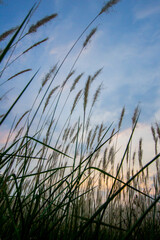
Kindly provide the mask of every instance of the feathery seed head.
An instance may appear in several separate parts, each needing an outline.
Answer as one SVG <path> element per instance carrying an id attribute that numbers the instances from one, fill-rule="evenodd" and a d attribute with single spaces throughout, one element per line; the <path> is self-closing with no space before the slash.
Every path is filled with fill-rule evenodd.
<path id="1" fill-rule="evenodd" d="M 47 38 L 43 39 L 43 40 L 38 42 L 34 44 L 23 52 L 22 54 L 24 54 L 33 48 L 48 40 L 48 38 Z"/>
<path id="2" fill-rule="evenodd" d="M 115 129 L 114 127 L 113 130 L 112 130 L 109 142 L 110 145 L 112 141 L 112 136 L 114 135 Z"/>
<path id="3" fill-rule="evenodd" d="M 25 116 L 26 114 L 30 112 L 30 110 L 29 110 L 25 112 L 19 119 L 15 126 L 13 131 L 15 131 L 21 121 Z"/>
<path id="4" fill-rule="evenodd" d="M 106 159 L 107 161 L 107 154 L 108 148 L 106 147 L 104 151 L 103 158 L 103 169 L 105 172 L 106 169 L 107 163 Z"/>
<path id="5" fill-rule="evenodd" d="M 0 35 L 0 41 L 2 41 L 7 37 L 18 29 L 18 25 L 17 27 L 12 28 L 9 30 Z"/>
<path id="6" fill-rule="evenodd" d="M 86 110 L 87 103 L 88 101 L 88 97 L 89 89 L 91 81 L 91 76 L 89 76 L 86 82 L 86 83 L 84 91 L 84 105 L 83 103 L 84 109 L 84 113 Z"/>
<path id="7" fill-rule="evenodd" d="M 79 99 L 81 95 L 82 91 L 81 89 L 77 94 L 73 103 L 73 105 L 71 109 L 71 114 L 72 114 Z"/>
<path id="8" fill-rule="evenodd" d="M 114 147 L 112 146 L 109 151 L 108 160 L 109 163 L 110 161 L 113 166 L 114 160 L 114 155 L 115 157 L 114 151 Z"/>
<path id="9" fill-rule="evenodd" d="M 46 108 L 49 103 L 49 101 L 54 92 L 60 87 L 58 86 L 57 86 L 51 90 L 46 100 L 45 105 L 43 109 L 43 114 Z"/>
<path id="10" fill-rule="evenodd" d="M 96 125 L 95 130 L 94 130 L 92 138 L 90 144 L 90 148 L 91 148 L 94 142 L 96 135 L 97 131 L 99 127 L 100 126 Z"/>
<path id="11" fill-rule="evenodd" d="M 98 138 L 98 143 L 100 140 L 100 138 L 103 131 L 103 124 L 102 122 L 99 129 Z"/>
<path id="12" fill-rule="evenodd" d="M 91 137 L 92 129 L 91 129 L 88 134 L 87 139 L 87 151 L 90 144 Z"/>
<path id="13" fill-rule="evenodd" d="M 109 12 L 108 11 L 113 5 L 117 4 L 120 0 L 109 0 L 111 1 L 107 2 L 101 10 L 99 14 L 100 15 L 105 12 Z"/>
<path id="14" fill-rule="evenodd" d="M 151 129 L 154 141 L 156 141 L 156 137 L 155 130 L 153 126 L 151 126 Z"/>
<path id="15" fill-rule="evenodd" d="M 134 125 L 136 123 L 139 112 L 139 107 L 138 105 L 135 109 L 132 119 L 132 125 Z"/>
<path id="16" fill-rule="evenodd" d="M 120 129 L 124 115 L 125 111 L 125 107 L 123 107 L 120 118 L 118 125 L 118 129 Z"/>
<path id="17" fill-rule="evenodd" d="M 158 123 L 156 123 L 156 128 L 159 139 L 160 139 L 160 127 Z"/>
<path id="18" fill-rule="evenodd" d="M 140 167 L 142 168 L 142 157 L 143 153 L 142 146 L 142 138 L 140 138 L 139 143 L 138 157 Z"/>
<path id="19" fill-rule="evenodd" d="M 75 72 L 75 70 L 71 71 L 73 72 L 70 72 L 62 84 L 61 88 L 64 88 L 65 85 L 69 79 Z"/>
<path id="20" fill-rule="evenodd" d="M 97 70 L 91 79 L 91 81 L 92 83 L 95 79 L 101 72 L 103 68 L 102 68 L 98 70 Z"/>
<path id="21" fill-rule="evenodd" d="M 50 21 L 56 17 L 57 17 L 58 14 L 56 13 L 49 16 L 46 16 L 46 17 L 40 20 L 34 25 L 32 25 L 29 29 L 28 34 L 36 32 L 39 27 L 45 24 Z"/>
<path id="22" fill-rule="evenodd" d="M 90 40 L 92 36 L 96 33 L 97 29 L 98 28 L 93 28 L 90 33 L 86 38 L 86 39 L 83 44 L 83 47 L 86 47 Z"/>
<path id="23" fill-rule="evenodd" d="M 50 78 L 51 76 L 55 71 L 57 67 L 57 63 L 56 65 L 54 65 L 46 75 L 42 81 L 42 85 L 40 91 L 41 91 L 44 86 Z"/>
<path id="24" fill-rule="evenodd" d="M 33 69 L 26 69 L 22 71 L 17 73 L 9 78 L 8 78 L 7 82 L 8 81 L 17 76 L 21 74 L 32 70 Z"/>
<path id="25" fill-rule="evenodd" d="M 70 92 L 74 90 L 76 85 L 79 81 L 81 77 L 82 77 L 84 73 L 81 73 L 81 74 L 77 76 L 77 77 L 74 81 L 72 87 L 70 88 Z"/>
<path id="26" fill-rule="evenodd" d="M 102 84 L 100 84 L 95 93 L 93 98 L 92 107 L 93 107 L 98 98 L 99 95 L 102 88 Z"/>

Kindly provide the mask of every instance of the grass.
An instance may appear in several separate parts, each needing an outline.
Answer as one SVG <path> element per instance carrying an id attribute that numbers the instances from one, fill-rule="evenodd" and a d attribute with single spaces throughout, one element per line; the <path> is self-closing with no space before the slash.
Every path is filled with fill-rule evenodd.
<path id="1" fill-rule="evenodd" d="M 90 123 L 92 112 L 102 87 L 101 83 L 93 94 L 92 85 L 103 69 L 97 70 L 93 75 L 88 77 L 82 89 L 76 89 L 78 83 L 83 76 L 83 72 L 75 77 L 74 67 L 87 44 L 96 32 L 94 27 L 87 36 L 76 59 L 63 82 L 51 89 L 52 82 L 57 76 L 63 64 L 74 47 L 95 20 L 119 1 L 112 0 L 105 5 L 77 39 L 61 63 L 53 66 L 45 76 L 30 110 L 23 113 L 18 120 L 14 120 L 10 129 L 6 142 L 0 152 L 0 232 L 0 239 L 112 239 L 159 239 L 160 235 L 159 197 L 159 165 L 158 142 L 160 138 L 160 129 L 158 124 L 151 127 L 155 148 L 155 155 L 144 167 L 142 161 L 143 151 L 141 138 L 139 142 L 138 155 L 134 152 L 132 157 L 131 143 L 136 128 L 140 113 L 139 107 L 135 109 L 132 120 L 132 129 L 123 155 L 116 166 L 117 148 L 118 138 L 126 108 L 123 108 L 116 130 L 112 123 L 108 128 L 102 123 L 93 127 Z M 38 5 L 37 3 L 30 11 L 20 26 L 7 31 L 0 36 L 2 40 L 10 34 L 15 33 L 0 56 L 0 60 L 6 62 L 1 72 L 1 76 L 16 59 L 11 60 L 15 46 L 30 34 L 35 34 L 39 27 L 56 18 L 56 13 L 43 18 L 26 30 L 31 17 Z M 29 81 L 7 111 L 1 115 L 0 125 L 3 125 L 13 109 L 24 93 L 30 87 L 30 83 L 36 78 L 38 70 Z M 153 194 L 150 193 L 149 177 L 149 166 L 155 163 L 157 171 L 154 178 Z M 58 123 L 66 107 L 68 111 L 68 115 L 57 134 Z M 39 45 L 45 40 L 41 40 L 26 49 L 18 58 Z M 140 169 L 135 172 L 134 163 L 136 156 L 139 162 Z M 10 79 L 32 70 L 29 68 L 13 75 Z M 82 104 L 82 113 L 77 115 L 76 107 Z M 37 116 L 39 120 L 36 129 L 32 127 Z M 69 90 L 68 95 L 63 95 L 66 85 Z M 73 94 L 73 105 L 67 103 Z M 91 104 L 89 98 L 91 93 L 93 97 Z M 63 105 L 59 104 L 63 98 Z"/>

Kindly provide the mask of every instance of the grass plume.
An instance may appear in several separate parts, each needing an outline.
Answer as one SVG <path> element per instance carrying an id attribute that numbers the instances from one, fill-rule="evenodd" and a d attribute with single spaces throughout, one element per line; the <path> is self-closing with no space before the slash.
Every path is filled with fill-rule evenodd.
<path id="1" fill-rule="evenodd" d="M 8 36 L 15 32 L 18 28 L 18 26 L 13 28 L 12 28 L 8 30 L 2 34 L 0 36 L 0 41 L 1 41 L 5 40 Z"/>
<path id="2" fill-rule="evenodd" d="M 55 12 L 54 14 L 47 16 L 38 21 L 38 22 L 30 27 L 28 31 L 28 34 L 33 33 L 35 33 L 36 32 L 38 28 L 47 23 L 58 16 L 57 12 L 56 14 Z"/>

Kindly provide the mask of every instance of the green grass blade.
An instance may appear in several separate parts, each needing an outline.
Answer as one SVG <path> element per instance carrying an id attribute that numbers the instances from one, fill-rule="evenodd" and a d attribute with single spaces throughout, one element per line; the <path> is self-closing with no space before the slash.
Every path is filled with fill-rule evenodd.
<path id="1" fill-rule="evenodd" d="M 16 178 L 17 179 L 26 178 L 34 176 L 39 175 L 46 173 L 52 172 L 55 171 L 55 172 L 62 169 L 71 168 L 71 166 L 67 166 L 63 167 L 60 167 L 52 169 L 50 169 L 48 170 L 35 173 L 27 174 L 28 175 L 18 176 L 19 177 L 14 176 L 14 179 Z M 9 176 L 7 180 L 8 181 L 12 181 L 13 179 L 10 179 L 11 176 L 13 176 L 13 174 Z"/>
<path id="2" fill-rule="evenodd" d="M 40 70 L 38 70 L 27 84 L 25 87 L 14 102 L 7 112 L 4 116 L 0 122 L 0 125 L 2 125 L 2 124 L 6 118 L 9 114 L 10 112 L 18 101 L 23 94 L 26 90 L 30 84 L 31 83 L 38 72 Z"/>
<path id="3" fill-rule="evenodd" d="M 112 178 L 117 180 L 119 182 L 123 184 L 123 185 L 126 184 L 125 182 L 119 179 L 108 173 L 103 170 L 96 167 L 89 167 L 85 170 L 92 169 L 99 171 L 99 172 Z M 127 184 L 126 186 L 139 193 L 145 196 L 146 197 L 151 198 L 149 199 L 156 200 L 154 198 L 144 192 L 143 192 L 136 188 L 132 186 Z"/>
<path id="4" fill-rule="evenodd" d="M 0 56 L 0 62 L 1 62 L 10 48 L 16 37 L 20 31 L 27 20 L 31 14 L 35 6 L 35 3 L 34 5 L 29 12 L 25 18 L 20 26 L 17 30 L 16 32 L 11 39 L 4 50 L 3 51 L 1 55 Z"/>
<path id="5" fill-rule="evenodd" d="M 44 143 L 32 137 L 27 136 L 27 138 L 28 138 L 35 141 L 35 142 L 39 143 L 48 148 L 52 149 L 52 150 L 61 154 L 69 158 L 73 159 L 73 158 L 66 154 L 52 147 L 51 146 Z"/>

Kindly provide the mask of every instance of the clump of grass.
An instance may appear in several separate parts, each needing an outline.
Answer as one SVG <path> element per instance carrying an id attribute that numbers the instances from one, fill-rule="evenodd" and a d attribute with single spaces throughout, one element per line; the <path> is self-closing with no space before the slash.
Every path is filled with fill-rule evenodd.
<path id="1" fill-rule="evenodd" d="M 130 136 L 121 159 L 116 166 L 117 150 L 117 143 L 125 112 L 123 107 L 116 130 L 111 124 L 108 128 L 102 122 L 93 127 L 90 123 L 92 112 L 102 88 L 102 84 L 99 85 L 93 95 L 92 85 L 103 69 L 97 70 L 93 75 L 89 75 L 82 89 L 77 88 L 80 79 L 84 77 L 84 73 L 79 74 L 71 84 L 70 82 L 75 73 L 73 69 L 83 50 L 89 43 L 91 38 L 96 32 L 97 28 L 93 28 L 83 44 L 79 54 L 65 78 L 58 86 L 51 88 L 52 84 L 66 59 L 78 41 L 94 21 L 103 13 L 119 2 L 118 0 L 111 0 L 105 4 L 97 15 L 78 38 L 60 64 L 54 65 L 44 77 L 31 109 L 23 113 L 18 120 L 14 119 L 5 144 L 0 151 L 0 168 L 1 172 L 0 179 L 0 239 L 107 239 L 158 239 L 160 235 L 159 220 L 159 194 L 160 188 L 158 142 L 160 138 L 160 129 L 158 123 L 151 127 L 155 148 L 155 157 L 144 166 L 143 161 L 143 148 L 142 139 L 139 140 L 138 152 L 131 153 L 131 144 L 140 114 L 139 106 L 135 109 L 132 119 L 132 126 Z M 37 4 L 29 13 L 1 55 L 1 62 L 11 49 L 18 34 L 37 6 Z M 1 116 L 0 125 L 4 124 L 11 111 L 34 79 L 36 73 L 30 80 L 5 114 Z M 38 31 L 39 27 L 55 18 L 58 14 L 53 14 L 42 19 L 30 27 L 29 31 L 23 36 Z M 150 194 L 148 183 L 150 178 L 148 169 L 155 161 L 157 173 L 154 177 L 154 194 Z M 68 116 L 64 119 L 63 126 L 58 126 L 59 121 L 65 107 L 67 108 Z M 33 121 L 41 109 L 41 115 L 36 129 L 32 129 Z M 42 40 L 28 48 L 22 54 L 32 49 L 46 40 Z M 135 171 L 135 160 L 139 160 L 139 170 Z M 12 76 L 9 80 L 21 74 L 31 69 L 27 69 Z M 74 95 L 72 104 L 67 104 L 72 93 Z M 64 100 L 64 104 L 60 107 L 60 100 Z M 57 126 L 60 133 L 55 132 Z M 47 89 L 43 90 L 49 81 Z M 39 104 L 35 104 L 40 97 Z M 92 93 L 92 101 L 89 100 Z M 76 108 L 79 114 L 77 118 Z M 133 160 L 133 167 L 130 165 Z M 126 159 L 126 167 L 124 164 Z"/>

